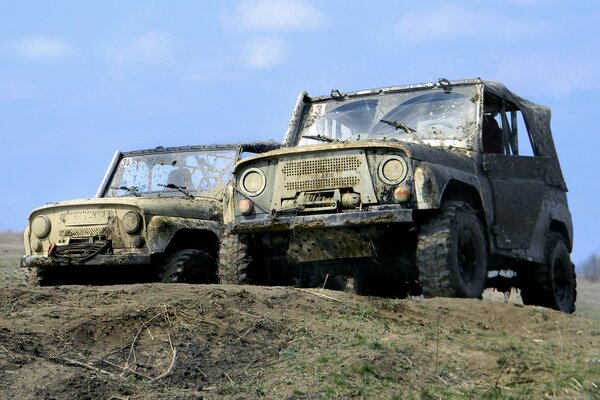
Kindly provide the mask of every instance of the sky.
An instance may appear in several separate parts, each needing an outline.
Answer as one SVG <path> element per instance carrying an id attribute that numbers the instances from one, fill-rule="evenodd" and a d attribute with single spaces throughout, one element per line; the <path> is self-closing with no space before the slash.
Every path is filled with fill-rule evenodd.
<path id="1" fill-rule="evenodd" d="M 345 91 L 449 79 L 476 78 L 498 80 L 523 97 L 553 108 L 552 130 L 569 190 L 568 197 L 575 230 L 574 262 L 581 263 L 594 253 L 600 254 L 600 216 L 598 171 L 600 84 L 600 0 L 566 2 L 557 0 L 357 1 L 338 0 L 140 1 L 23 0 L 2 2 L 0 28 L 0 161 L 6 168 L 0 176 L 0 230 L 22 231 L 31 209 L 53 201 L 93 197 L 115 151 L 192 144 L 229 143 L 249 140 L 282 139 L 298 93 L 305 89 L 310 95 L 326 95 L 334 88 Z"/>

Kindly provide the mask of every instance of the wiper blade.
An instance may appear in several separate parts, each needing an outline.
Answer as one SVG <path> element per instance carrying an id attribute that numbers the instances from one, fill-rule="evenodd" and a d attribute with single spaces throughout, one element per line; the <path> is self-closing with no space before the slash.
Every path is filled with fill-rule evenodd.
<path id="1" fill-rule="evenodd" d="M 383 119 L 380 119 L 380 121 L 388 125 L 395 127 L 396 129 L 400 129 L 407 133 L 416 132 L 416 130 L 407 126 L 404 124 L 398 121 L 391 121 Z"/>
<path id="2" fill-rule="evenodd" d="M 138 187 L 134 186 L 130 186 L 121 185 L 123 186 L 114 187 L 110 187 L 110 189 L 117 190 L 125 190 L 133 195 L 137 197 L 140 197 L 140 194 L 136 191 L 138 191 Z"/>
<path id="3" fill-rule="evenodd" d="M 171 183 L 167 183 L 166 185 L 164 184 L 158 184 L 158 186 L 163 187 L 169 188 L 171 189 L 175 189 L 186 195 L 188 197 L 192 199 L 194 199 L 194 196 L 189 192 L 185 186 L 181 186 Z"/>
<path id="4" fill-rule="evenodd" d="M 319 140 L 327 142 L 333 142 L 336 140 L 334 139 L 329 137 L 318 135 L 302 135 L 302 138 L 305 138 Z"/>

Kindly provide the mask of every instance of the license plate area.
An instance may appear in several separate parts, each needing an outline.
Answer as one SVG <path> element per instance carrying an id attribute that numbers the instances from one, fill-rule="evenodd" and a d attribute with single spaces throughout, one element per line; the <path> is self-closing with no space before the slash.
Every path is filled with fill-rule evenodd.
<path id="1" fill-rule="evenodd" d="M 300 193 L 296 201 L 297 203 L 297 208 L 298 212 L 311 212 L 318 211 L 337 210 L 341 198 L 340 189 L 335 189 L 332 190 L 304 192 Z"/>

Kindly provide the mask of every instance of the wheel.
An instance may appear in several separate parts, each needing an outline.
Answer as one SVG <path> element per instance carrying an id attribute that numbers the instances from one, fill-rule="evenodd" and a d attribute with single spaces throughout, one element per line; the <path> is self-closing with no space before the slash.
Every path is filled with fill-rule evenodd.
<path id="1" fill-rule="evenodd" d="M 225 284 L 243 284 L 248 283 L 248 273 L 251 260 L 248 254 L 248 246 L 246 240 L 238 235 L 225 234 L 222 238 L 219 251 L 218 274 L 220 283 Z"/>
<path id="2" fill-rule="evenodd" d="M 521 294 L 524 304 L 541 306 L 555 309 L 568 313 L 573 313 L 575 310 L 576 292 L 576 275 L 575 270 L 570 258 L 570 253 L 567 245 L 562 235 L 555 232 L 550 232 L 547 237 L 545 248 L 545 263 L 532 266 L 526 273 L 526 280 L 521 289 Z"/>
<path id="3" fill-rule="evenodd" d="M 27 287 L 31 288 L 38 287 L 42 286 L 43 276 L 41 269 L 37 267 L 33 267 L 35 268 L 28 268 L 27 274 L 26 277 L 26 283 Z"/>
<path id="4" fill-rule="evenodd" d="M 70 275 L 66 269 L 66 267 L 60 266 L 54 266 L 52 267 L 37 267 L 29 268 L 27 274 L 27 286 L 31 288 L 45 286 L 56 286 L 70 283 Z"/>
<path id="5" fill-rule="evenodd" d="M 485 285 L 487 270 L 487 259 L 486 242 L 482 224 L 472 207 L 466 203 L 455 201 L 450 201 L 443 204 L 439 212 L 421 226 L 417 241 L 416 258 L 420 284 L 424 296 L 429 297 L 439 296 L 450 297 L 481 298 Z"/>
<path id="6" fill-rule="evenodd" d="M 168 283 L 180 282 L 181 283 L 216 283 L 216 271 L 214 259 L 207 252 L 197 249 L 186 249 L 173 252 L 166 258 L 162 266 L 162 271 L 159 275 L 161 282 Z"/>

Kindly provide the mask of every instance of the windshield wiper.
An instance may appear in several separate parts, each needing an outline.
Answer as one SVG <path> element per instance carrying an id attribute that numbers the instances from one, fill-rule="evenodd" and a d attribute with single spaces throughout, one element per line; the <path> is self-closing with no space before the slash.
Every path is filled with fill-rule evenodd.
<path id="1" fill-rule="evenodd" d="M 189 192 L 185 186 L 181 186 L 171 183 L 167 183 L 166 185 L 162 184 L 158 184 L 158 186 L 177 190 L 189 197 L 189 198 L 194 199 L 194 196 Z"/>
<path id="2" fill-rule="evenodd" d="M 140 194 L 136 191 L 138 191 L 138 187 L 134 186 L 128 187 L 130 186 L 121 185 L 123 186 L 114 187 L 110 187 L 110 189 L 117 190 L 125 190 L 133 195 L 137 197 L 140 197 Z"/>
<path id="3" fill-rule="evenodd" d="M 380 119 L 380 121 L 388 125 L 395 127 L 396 129 L 400 129 L 407 133 L 416 132 L 416 130 L 409 127 L 400 122 L 396 121 L 391 121 L 383 119 Z"/>
<path id="4" fill-rule="evenodd" d="M 329 137 L 318 135 L 302 135 L 302 138 L 305 138 L 319 140 L 327 142 L 333 142 L 336 140 L 334 139 Z"/>

